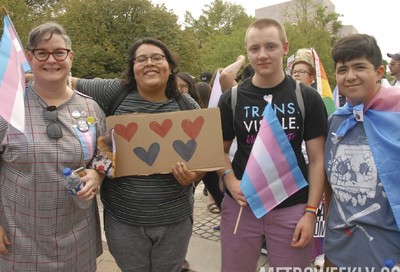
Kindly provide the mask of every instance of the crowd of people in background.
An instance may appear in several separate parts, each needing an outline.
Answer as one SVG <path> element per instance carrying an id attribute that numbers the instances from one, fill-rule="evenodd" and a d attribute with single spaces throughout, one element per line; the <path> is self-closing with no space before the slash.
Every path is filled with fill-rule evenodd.
<path id="1" fill-rule="evenodd" d="M 332 48 L 337 88 L 346 99 L 334 113 L 328 112 L 317 89 L 316 70 L 310 48 L 298 48 L 288 74 L 284 73 L 285 58 L 289 52 L 289 43 L 283 25 L 271 18 L 254 20 L 245 33 L 246 56 L 241 54 L 226 67 L 218 67 L 212 72 L 206 71 L 197 76 L 179 70 L 178 58 L 162 41 L 149 37 L 139 39 L 129 48 L 126 68 L 122 77 L 113 79 L 84 79 L 72 77 L 70 73 L 74 55 L 71 41 L 61 25 L 51 22 L 41 24 L 30 32 L 27 56 L 32 69 L 25 92 L 27 131 L 24 135 L 0 117 L 0 271 L 96 271 L 96 259 L 102 252 L 99 214 L 95 195 L 99 190 L 104 209 L 105 234 L 110 252 L 122 271 L 189 271 L 190 265 L 186 256 L 193 228 L 194 193 L 197 185 L 203 181 L 208 199 L 207 208 L 210 213 L 221 214 L 220 225 L 215 227 L 221 238 L 221 272 L 255 271 L 263 246 L 266 250 L 270 269 L 282 267 L 308 268 L 313 262 L 317 268 L 364 267 L 383 268 L 400 261 L 400 186 L 396 181 L 400 167 L 399 150 L 400 53 L 388 53 L 390 73 L 395 79 L 388 88 L 381 85 L 385 75 L 381 52 L 374 37 L 364 34 L 349 35 L 339 40 Z M 224 169 L 207 172 L 190 170 L 185 162 L 176 161 L 168 173 L 111 177 L 94 165 L 96 155 L 111 161 L 96 148 L 98 140 L 110 136 L 106 129 L 104 117 L 129 113 L 161 113 L 174 111 L 204 109 L 212 106 L 220 108 L 224 157 Z M 295 167 L 308 185 L 290 194 L 262 217 L 256 217 L 243 191 L 242 180 L 246 175 L 248 161 L 254 157 L 252 151 L 260 126 L 248 126 L 263 123 L 268 105 L 272 106 L 279 121 L 289 125 L 282 127 L 293 153 Z M 86 210 L 78 207 L 65 187 L 62 171 L 66 166 L 72 169 L 86 167 L 86 175 L 81 178 L 84 185 L 76 197 L 91 203 Z M 323 198 L 327 212 L 325 237 L 313 239 L 316 216 Z M 218 75 L 221 95 L 217 106 L 208 104 Z M 285 188 L 274 188 L 276 194 L 286 194 Z M 277 155 L 273 153 L 269 159 L 272 163 Z M 238 215 L 242 216 L 237 233 Z"/>

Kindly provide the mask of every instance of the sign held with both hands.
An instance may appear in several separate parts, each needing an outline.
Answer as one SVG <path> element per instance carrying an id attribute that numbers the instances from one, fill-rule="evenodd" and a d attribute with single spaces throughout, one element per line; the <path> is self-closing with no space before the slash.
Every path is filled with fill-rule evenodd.
<path id="1" fill-rule="evenodd" d="M 107 117 L 107 130 L 114 128 L 114 137 L 116 148 L 116 155 L 114 177 L 133 175 L 147 175 L 159 173 L 170 173 L 173 165 L 180 161 L 185 162 L 190 170 L 199 171 L 213 171 L 224 167 L 224 156 L 220 112 L 218 108 L 212 108 L 208 109 L 201 109 L 151 114 L 139 114 L 137 113 L 118 115 Z"/>

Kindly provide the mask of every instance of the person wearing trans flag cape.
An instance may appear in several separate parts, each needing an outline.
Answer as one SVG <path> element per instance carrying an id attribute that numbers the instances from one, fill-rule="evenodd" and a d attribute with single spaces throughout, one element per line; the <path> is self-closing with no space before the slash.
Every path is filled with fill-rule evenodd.
<path id="1" fill-rule="evenodd" d="M 374 37 L 363 34 L 356 34 L 342 38 L 333 46 L 332 55 L 335 65 L 335 75 L 339 90 L 347 97 L 347 102 L 332 115 L 329 121 L 329 130 L 325 148 L 325 157 L 324 161 L 330 190 L 326 192 L 329 208 L 324 247 L 327 267 L 359 267 L 379 270 L 384 268 L 386 260 L 400 261 L 400 185 L 399 181 L 400 171 L 400 93 L 392 87 L 383 87 L 380 83 L 385 71 L 380 50 Z"/>

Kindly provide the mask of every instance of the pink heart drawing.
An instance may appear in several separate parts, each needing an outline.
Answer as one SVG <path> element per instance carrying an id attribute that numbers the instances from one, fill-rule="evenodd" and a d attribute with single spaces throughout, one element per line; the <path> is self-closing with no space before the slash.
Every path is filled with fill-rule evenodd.
<path id="1" fill-rule="evenodd" d="M 131 142 L 130 141 L 136 132 L 138 127 L 136 123 L 134 122 L 132 122 L 125 126 L 121 124 L 116 124 L 114 127 L 114 131 L 119 135 L 125 139 L 129 142 Z"/>
<path id="2" fill-rule="evenodd" d="M 201 116 L 200 116 L 196 118 L 194 122 L 188 119 L 185 119 L 183 120 L 181 125 L 185 133 L 192 139 L 196 139 L 199 134 L 204 123 L 204 118 Z"/>
<path id="3" fill-rule="evenodd" d="M 165 137 L 170 130 L 172 126 L 172 120 L 170 119 L 165 119 L 162 123 L 162 124 L 157 123 L 159 122 L 154 121 L 150 122 L 150 124 L 149 125 L 152 130 L 163 138 Z"/>

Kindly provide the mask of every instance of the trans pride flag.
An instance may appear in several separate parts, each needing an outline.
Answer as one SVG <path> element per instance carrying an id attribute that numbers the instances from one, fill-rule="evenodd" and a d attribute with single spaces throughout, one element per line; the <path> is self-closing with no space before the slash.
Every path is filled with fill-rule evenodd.
<path id="1" fill-rule="evenodd" d="M 270 103 L 268 103 L 264 111 L 258 134 L 255 141 L 242 178 L 241 189 L 250 207 L 257 218 L 261 218 L 263 216 L 287 198 L 299 190 L 307 185 L 307 183 L 298 165 L 297 159 L 284 131 Z"/>
<path id="2" fill-rule="evenodd" d="M 25 71 L 29 71 L 30 68 L 16 32 L 8 15 L 4 15 L 4 28 L 0 44 L 0 116 L 17 129 L 23 133 L 25 129 L 25 116 L 24 99 L 25 77 Z"/>
<path id="3" fill-rule="evenodd" d="M 335 111 L 337 107 L 336 107 L 331 88 L 330 87 L 328 79 L 324 68 L 314 48 L 311 48 L 313 57 L 314 59 L 316 76 L 315 78 L 317 85 L 317 90 L 318 92 L 321 96 L 325 105 L 328 115 L 330 115 Z"/>

